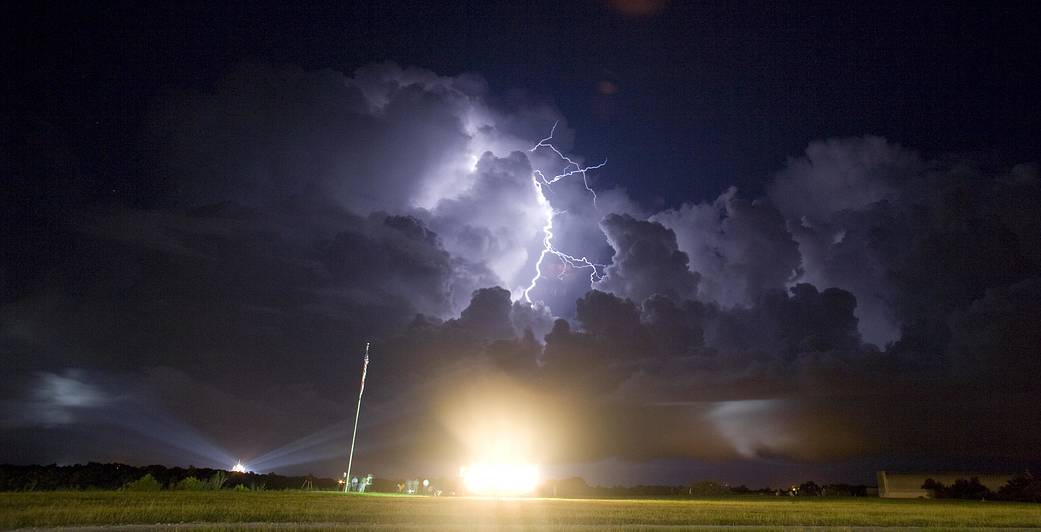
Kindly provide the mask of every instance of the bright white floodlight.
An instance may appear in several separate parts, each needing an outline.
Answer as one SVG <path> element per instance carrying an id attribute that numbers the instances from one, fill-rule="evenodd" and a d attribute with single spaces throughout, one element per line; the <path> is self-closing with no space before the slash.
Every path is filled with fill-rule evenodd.
<path id="1" fill-rule="evenodd" d="M 245 466 L 239 461 L 231 468 L 231 471 L 237 473 L 246 473 L 247 471 Z"/>
<path id="2" fill-rule="evenodd" d="M 480 463 L 461 468 L 460 472 L 468 493 L 478 495 L 514 496 L 532 494 L 538 486 L 540 478 L 538 467 L 533 464 L 521 463 Z"/>

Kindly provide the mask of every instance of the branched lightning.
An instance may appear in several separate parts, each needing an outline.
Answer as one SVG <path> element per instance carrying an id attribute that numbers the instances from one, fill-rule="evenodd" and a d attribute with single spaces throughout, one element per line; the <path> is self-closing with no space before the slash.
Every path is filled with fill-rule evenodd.
<path id="1" fill-rule="evenodd" d="M 593 166 L 582 166 L 564 154 L 551 143 L 558 123 L 554 123 L 549 135 L 538 142 L 528 152 L 534 152 L 540 148 L 548 148 L 567 164 L 561 173 L 548 178 L 539 170 L 533 170 L 532 179 L 538 204 L 545 210 L 546 222 L 543 228 L 543 248 L 535 265 L 535 273 L 528 286 L 523 292 L 525 301 L 531 304 L 530 291 L 534 289 L 542 275 L 542 264 L 548 254 L 554 255 L 564 264 L 565 268 L 580 269 L 591 268 L 590 281 L 595 283 L 604 277 L 600 270 L 607 265 L 594 263 L 584 256 L 579 258 L 555 249 L 553 245 L 553 220 L 556 215 L 566 211 L 554 211 L 545 195 L 543 187 L 551 185 L 563 179 L 581 173 L 585 188 L 592 194 L 595 209 L 597 197 L 595 191 L 590 187 L 586 172 L 606 166 L 607 160 Z M 562 279 L 564 272 L 559 275 Z"/>
<path id="2" fill-rule="evenodd" d="M 563 172 L 547 179 L 540 170 L 535 170 L 534 175 L 547 185 L 551 185 L 567 177 L 578 174 L 582 175 L 584 187 L 592 194 L 594 207 L 596 207 L 597 196 L 595 192 L 590 186 L 588 182 L 587 175 L 587 171 L 598 169 L 606 165 L 607 159 L 596 165 L 583 167 L 564 154 L 550 142 L 553 138 L 557 126 L 559 122 L 555 122 L 548 137 L 542 139 L 528 151 L 533 152 L 542 147 L 548 148 L 552 151 L 561 159 L 567 163 Z M 537 191 L 541 196 L 541 187 Z"/>

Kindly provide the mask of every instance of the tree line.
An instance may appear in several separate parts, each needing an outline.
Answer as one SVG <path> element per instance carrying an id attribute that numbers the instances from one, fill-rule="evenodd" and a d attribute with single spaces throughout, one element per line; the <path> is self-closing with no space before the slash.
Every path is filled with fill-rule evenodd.
<path id="1" fill-rule="evenodd" d="M 602 486 L 589 486 L 583 478 L 575 477 L 567 479 L 548 481 L 541 486 L 538 493 L 541 496 L 571 498 L 614 498 L 637 497 L 672 498 L 699 497 L 716 497 L 742 495 L 799 496 L 837 496 L 848 497 L 867 496 L 870 489 L 865 485 L 837 484 L 819 485 L 811 481 L 787 488 L 778 488 L 766 487 L 755 489 L 743 485 L 733 486 L 721 481 L 705 480 L 683 485 L 647 485 L 606 487 Z"/>
<path id="2" fill-rule="evenodd" d="M 927 479 L 921 487 L 931 491 L 935 498 L 963 499 L 976 500 L 999 500 L 1025 502 L 1041 502 L 1041 478 L 1028 471 L 1015 476 L 995 492 L 982 484 L 976 477 L 956 479 L 952 484 L 946 485 L 931 478 Z"/>
<path id="3" fill-rule="evenodd" d="M 91 463 L 86 464 L 66 465 L 0 465 L 0 491 L 20 491 L 81 490 L 96 489 L 107 490 L 126 489 L 140 491 L 150 491 L 160 489 L 201 490 L 214 489 L 307 489 L 326 490 L 337 489 L 338 485 L 336 480 L 311 476 L 286 476 L 274 474 L 240 473 L 219 469 L 189 467 L 185 468 L 154 465 L 140 467 L 116 463 Z"/>
<path id="4" fill-rule="evenodd" d="M 179 490 L 193 491 L 226 489 L 241 490 L 274 490 L 297 489 L 332 490 L 343 489 L 337 480 L 312 476 L 285 476 L 276 474 L 240 473 L 221 469 L 154 465 L 138 467 L 125 464 L 92 462 L 87 464 L 66 465 L 0 465 L 0 491 L 101 490 L 123 489 L 133 491 Z M 607 498 L 640 497 L 671 498 L 749 495 L 848 497 L 869 496 L 869 486 L 845 484 L 818 484 L 811 481 L 787 488 L 749 488 L 743 485 L 731 486 L 723 482 L 706 480 L 683 485 L 591 486 L 581 477 L 546 481 L 538 488 L 537 496 L 575 498 Z M 958 479 L 948 486 L 929 477 L 921 487 L 930 490 L 936 498 L 1041 502 L 1041 478 L 1028 471 L 1013 477 L 995 492 L 981 484 L 977 478 Z M 377 479 L 369 491 L 394 493 L 399 480 Z M 442 479 L 435 484 L 449 488 L 455 485 L 451 479 Z"/>

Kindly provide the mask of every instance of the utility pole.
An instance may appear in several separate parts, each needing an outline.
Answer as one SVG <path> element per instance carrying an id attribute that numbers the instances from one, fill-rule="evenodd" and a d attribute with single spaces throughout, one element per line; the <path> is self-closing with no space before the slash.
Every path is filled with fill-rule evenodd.
<path id="1" fill-rule="evenodd" d="M 369 348 L 370 344 L 366 342 L 365 353 L 362 372 L 355 419 L 351 445 L 345 481 L 345 492 L 350 491 L 351 483 L 351 470 L 355 445 L 361 403 L 369 361 Z"/>

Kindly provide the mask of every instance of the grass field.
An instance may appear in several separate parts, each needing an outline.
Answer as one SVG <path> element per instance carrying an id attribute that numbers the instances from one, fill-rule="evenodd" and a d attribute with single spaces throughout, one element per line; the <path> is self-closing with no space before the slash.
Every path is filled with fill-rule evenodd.
<path id="1" fill-rule="evenodd" d="M 561 529 L 632 529 L 694 525 L 709 525 L 759 529 L 822 526 L 842 528 L 864 526 L 950 528 L 981 527 L 1041 527 L 1041 505 L 989 502 L 892 500 L 871 498 L 835 499 L 755 497 L 695 500 L 593 500 L 438 498 L 342 494 L 327 492 L 137 492 L 64 492 L 0 493 L 0 528 L 158 524 L 194 523 L 190 528 L 219 530 L 309 527 L 321 529 L 515 529 L 538 528 Z"/>

